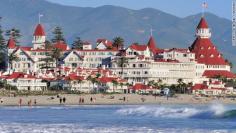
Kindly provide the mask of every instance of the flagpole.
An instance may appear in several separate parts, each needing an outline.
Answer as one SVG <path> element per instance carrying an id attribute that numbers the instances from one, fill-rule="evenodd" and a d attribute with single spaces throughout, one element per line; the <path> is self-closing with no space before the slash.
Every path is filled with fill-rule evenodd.
<path id="1" fill-rule="evenodd" d="M 38 20 L 40 25 L 41 21 L 41 15 L 39 13 L 38 17 L 40 18 Z"/>

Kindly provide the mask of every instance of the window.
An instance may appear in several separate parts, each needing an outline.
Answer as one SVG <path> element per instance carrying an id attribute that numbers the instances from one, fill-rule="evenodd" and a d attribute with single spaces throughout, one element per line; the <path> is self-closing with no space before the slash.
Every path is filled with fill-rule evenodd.
<path id="1" fill-rule="evenodd" d="M 137 67 L 136 66 L 136 64 L 133 64 L 133 68 Z"/>
<path id="2" fill-rule="evenodd" d="M 215 56 L 212 54 L 209 56 L 212 58 Z"/>

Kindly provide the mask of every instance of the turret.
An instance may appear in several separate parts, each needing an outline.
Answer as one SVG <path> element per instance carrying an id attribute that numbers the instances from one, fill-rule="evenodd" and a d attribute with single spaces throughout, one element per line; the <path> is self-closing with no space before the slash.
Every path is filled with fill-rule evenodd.
<path id="1" fill-rule="evenodd" d="M 211 36 L 211 32 L 209 28 L 208 29 L 208 25 L 204 17 L 202 17 L 198 25 L 196 31 L 197 29 L 196 34 L 196 36 L 202 38 L 210 38 Z"/>
<path id="2" fill-rule="evenodd" d="M 36 49 L 45 49 L 45 45 L 46 37 L 44 29 L 42 25 L 40 24 L 38 24 L 35 30 L 33 37 L 33 42 L 32 40 L 33 46 L 33 48 Z"/>

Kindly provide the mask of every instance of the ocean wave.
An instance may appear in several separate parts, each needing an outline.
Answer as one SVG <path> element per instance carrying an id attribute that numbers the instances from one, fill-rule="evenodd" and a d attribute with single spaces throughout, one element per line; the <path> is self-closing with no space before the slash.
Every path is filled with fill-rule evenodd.
<path id="1" fill-rule="evenodd" d="M 212 133 L 227 133 L 230 131 L 224 130 L 217 130 L 197 129 L 186 129 L 188 128 L 182 129 L 176 129 L 171 128 L 167 129 L 154 129 L 146 127 L 121 127 L 117 126 L 109 127 L 95 127 L 87 125 L 88 126 L 76 124 L 32 124 L 12 123 L 0 123 L 0 129 L 1 133 L 16 133 L 14 132 L 21 133 L 68 133 L 72 132 L 81 133 L 126 133 L 141 133 L 145 132 L 152 133 L 180 133 L 178 132 L 185 133 L 190 133 L 188 132 L 195 133 L 207 132 Z"/>
<path id="2" fill-rule="evenodd" d="M 143 106 L 135 107 L 123 108 L 116 111 L 116 113 L 120 114 L 121 115 L 126 115 L 145 116 L 167 118 L 198 118 L 203 119 L 222 118 L 236 118 L 236 110 L 226 110 L 223 105 L 219 104 L 213 104 L 208 107 L 204 108 L 184 107 L 179 107 L 181 108 L 175 107 L 170 107 L 150 106 Z"/>

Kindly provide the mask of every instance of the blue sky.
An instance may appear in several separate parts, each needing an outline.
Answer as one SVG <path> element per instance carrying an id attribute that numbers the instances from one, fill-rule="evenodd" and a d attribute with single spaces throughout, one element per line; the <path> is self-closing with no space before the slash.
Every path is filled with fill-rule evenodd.
<path id="1" fill-rule="evenodd" d="M 181 17 L 183 17 L 201 12 L 202 10 L 201 4 L 204 2 L 208 2 L 208 7 L 207 11 L 215 14 L 221 17 L 231 19 L 231 6 L 232 0 L 47 0 L 55 3 L 59 3 L 65 5 L 77 6 L 82 7 L 96 7 L 104 5 L 113 5 L 125 7 L 133 9 L 140 9 L 149 7 L 159 9 L 168 13 Z"/>

